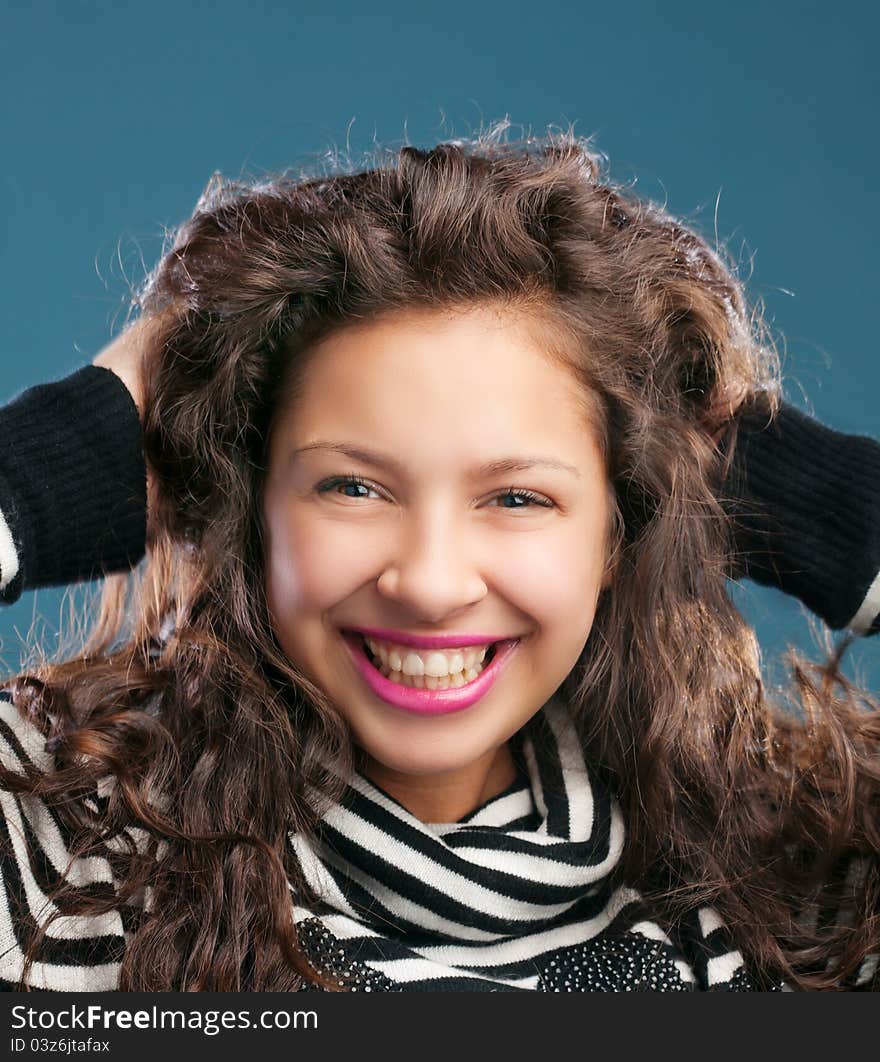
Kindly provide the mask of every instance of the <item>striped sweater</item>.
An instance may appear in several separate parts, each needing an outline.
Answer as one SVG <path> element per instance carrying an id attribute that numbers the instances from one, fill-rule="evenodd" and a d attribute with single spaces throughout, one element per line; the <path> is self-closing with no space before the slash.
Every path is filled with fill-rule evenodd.
<path id="1" fill-rule="evenodd" d="M 318 903 L 308 908 L 292 897 L 298 937 L 312 965 L 356 991 L 749 991 L 757 988 L 731 933 L 713 909 L 703 906 L 672 928 L 658 919 L 636 889 L 611 880 L 625 843 L 623 819 L 612 795 L 604 791 L 583 760 L 575 730 L 563 705 L 553 698 L 513 739 L 513 751 L 522 771 L 513 785 L 456 823 L 423 823 L 360 774 L 351 778 L 342 799 L 323 811 L 314 837 L 289 835 L 289 842 Z M 29 937 L 55 908 L 51 892 L 69 867 L 68 881 L 90 895 L 116 895 L 110 855 L 129 842 L 142 851 L 147 835 L 133 826 L 97 855 L 70 861 L 71 838 L 59 816 L 41 800 L 0 791 L 2 871 L 0 886 L 0 990 L 17 989 Z M 53 922 L 37 953 L 27 984 L 35 990 L 114 991 L 127 944 L 150 903 L 147 897 L 142 908 L 118 902 L 110 913 L 97 916 L 62 916 Z M 0 760 L 5 768 L 48 770 L 52 764 L 42 733 L 0 694 Z M 880 989 L 876 955 L 866 960 L 845 987 L 855 990 Z M 786 990 L 787 985 L 760 983 L 763 989 Z M 89 797 L 94 808 L 107 794 Z M 839 917 L 831 910 L 810 917 Z"/>
<path id="2" fill-rule="evenodd" d="M 607 880 L 624 844 L 622 818 L 610 799 L 590 785 L 560 705 L 547 705 L 542 724 L 563 753 L 537 764 L 529 736 L 522 741 L 529 773 L 457 824 L 422 824 L 364 778 L 353 778 L 345 798 L 323 815 L 318 838 L 289 837 L 300 866 L 321 901 L 315 909 L 293 906 L 301 940 L 313 964 L 348 980 L 354 990 L 554 990 L 642 987 L 670 990 L 716 987 L 750 987 L 738 952 L 729 945 L 713 912 L 701 911 L 694 924 L 703 947 L 685 949 L 648 916 L 635 889 L 610 888 Z M 58 817 L 43 802 L 3 792 L 3 886 L 0 895 L 0 983 L 10 990 L 20 977 L 28 934 L 54 909 L 50 893 L 70 861 L 70 839 Z M 116 987 L 120 960 L 138 911 L 121 909 L 98 917 L 63 917 L 52 924 L 29 983 L 38 988 L 61 990 L 110 990 Z M 41 733 L 0 697 L 0 749 L 5 767 L 46 769 L 51 765 Z M 114 889 L 110 861 L 91 856 L 73 863 L 72 882 L 88 891 Z M 144 836 L 130 830 L 129 836 L 138 844 Z"/>

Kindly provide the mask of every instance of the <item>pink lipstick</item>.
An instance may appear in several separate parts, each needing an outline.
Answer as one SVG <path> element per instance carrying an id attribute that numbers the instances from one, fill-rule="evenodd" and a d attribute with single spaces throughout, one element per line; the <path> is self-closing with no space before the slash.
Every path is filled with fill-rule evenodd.
<path id="1" fill-rule="evenodd" d="M 470 707 L 488 693 L 510 661 L 521 639 L 509 639 L 496 642 L 494 656 L 476 678 L 460 687 L 443 690 L 431 690 L 405 686 L 387 679 L 369 659 L 361 634 L 346 630 L 342 635 L 358 670 L 371 690 L 384 702 L 399 709 L 417 714 L 434 715 L 453 713 Z M 455 645 L 450 646 L 448 642 L 440 647 L 455 647 L 464 644 L 487 644 L 491 639 L 478 638 L 473 642 L 462 642 L 458 636 L 447 636 L 456 639 Z M 399 636 L 395 635 L 391 640 L 396 642 Z M 427 647 L 436 649 L 436 644 Z"/>

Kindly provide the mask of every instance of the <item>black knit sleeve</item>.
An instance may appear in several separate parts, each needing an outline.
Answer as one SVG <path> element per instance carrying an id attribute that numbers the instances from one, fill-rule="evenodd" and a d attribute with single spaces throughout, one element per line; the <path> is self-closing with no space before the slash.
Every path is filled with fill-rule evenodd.
<path id="1" fill-rule="evenodd" d="M 0 410 L 0 602 L 11 603 L 25 590 L 43 586 L 60 585 L 135 566 L 144 553 L 146 536 L 146 478 L 140 421 L 135 403 L 121 379 L 106 368 L 90 365 L 59 381 L 31 388 Z"/>
<path id="2" fill-rule="evenodd" d="M 784 402 L 772 422 L 765 403 L 759 399 L 738 417 L 733 461 L 722 489 L 723 506 L 733 521 L 736 552 L 734 577 L 744 576 L 794 595 L 834 629 L 846 627 L 864 635 L 880 632 L 880 443 L 867 437 L 836 432 Z"/>

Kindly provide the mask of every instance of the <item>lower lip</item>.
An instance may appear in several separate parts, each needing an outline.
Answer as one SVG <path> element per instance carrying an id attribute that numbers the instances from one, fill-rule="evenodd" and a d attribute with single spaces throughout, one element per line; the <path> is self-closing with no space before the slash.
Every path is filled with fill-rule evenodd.
<path id="1" fill-rule="evenodd" d="M 380 698 L 393 707 L 417 714 L 428 715 L 448 714 L 466 709 L 482 698 L 493 686 L 509 662 L 520 643 L 519 639 L 498 642 L 492 661 L 476 678 L 460 687 L 446 690 L 430 690 L 404 686 L 387 679 L 369 660 L 359 635 L 344 631 L 343 638 L 357 667 L 370 689 Z"/>

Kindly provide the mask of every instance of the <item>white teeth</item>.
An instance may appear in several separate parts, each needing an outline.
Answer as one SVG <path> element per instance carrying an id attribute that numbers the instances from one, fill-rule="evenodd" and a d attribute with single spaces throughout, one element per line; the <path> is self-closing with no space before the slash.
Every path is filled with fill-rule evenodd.
<path id="1" fill-rule="evenodd" d="M 424 672 L 426 676 L 434 677 L 438 679 L 447 678 L 452 673 L 462 670 L 463 666 L 463 658 L 460 653 L 455 655 L 461 658 L 461 662 L 458 667 L 454 667 L 451 660 L 449 660 L 443 652 L 430 652 L 426 658 L 424 664 Z"/>
<path id="2" fill-rule="evenodd" d="M 405 674 L 412 676 L 420 676 L 426 674 L 426 668 L 425 663 L 417 653 L 409 653 L 403 661 L 401 670 Z"/>
<path id="3" fill-rule="evenodd" d="M 446 651 L 431 650 L 421 653 L 411 648 L 367 638 L 366 642 L 370 650 L 382 665 L 382 670 L 388 669 L 414 678 L 420 677 L 440 679 L 446 676 L 453 676 L 477 668 L 484 660 L 489 646 L 475 647 L 467 647 Z"/>
<path id="4" fill-rule="evenodd" d="M 384 677 L 404 686 L 434 690 L 453 688 L 458 688 L 475 679 L 483 669 L 483 665 L 478 663 L 476 668 L 469 668 L 456 674 L 436 677 L 427 675 L 410 675 L 397 670 L 390 669 L 387 665 L 383 665 L 380 670 Z"/>
<path id="5" fill-rule="evenodd" d="M 410 687 L 434 690 L 458 688 L 474 680 L 484 668 L 484 661 L 490 646 L 460 648 L 443 652 L 435 650 L 420 653 L 411 648 L 365 638 L 366 643 L 374 657 L 378 668 L 385 677 L 399 684 Z"/>

